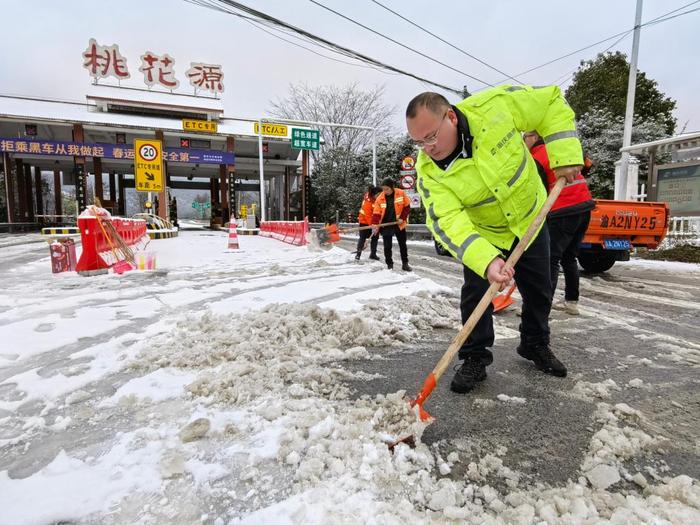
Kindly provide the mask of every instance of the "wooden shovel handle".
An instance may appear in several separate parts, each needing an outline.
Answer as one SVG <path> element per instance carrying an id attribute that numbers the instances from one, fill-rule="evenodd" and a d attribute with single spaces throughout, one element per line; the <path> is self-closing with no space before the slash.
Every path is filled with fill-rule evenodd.
<path id="1" fill-rule="evenodd" d="M 446 370 L 454 357 L 472 332 L 475 326 L 499 291 L 500 283 L 491 283 L 489 288 L 437 364 L 432 373 L 436 382 Z M 506 261 L 504 268 L 513 268 L 523 253 L 549 212 L 552 206 L 566 183 L 566 179 L 561 176 L 557 181 L 544 204 Z"/>
<path id="2" fill-rule="evenodd" d="M 347 228 L 343 229 L 338 229 L 339 233 L 345 233 L 357 231 L 367 230 L 376 226 L 381 227 L 396 225 L 400 223 L 397 221 L 393 222 L 376 225 L 373 225 Z"/>

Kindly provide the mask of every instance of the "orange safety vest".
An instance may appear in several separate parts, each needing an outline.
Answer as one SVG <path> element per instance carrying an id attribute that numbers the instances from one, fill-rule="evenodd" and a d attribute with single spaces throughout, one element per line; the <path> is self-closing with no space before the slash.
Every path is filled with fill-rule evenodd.
<path id="1" fill-rule="evenodd" d="M 372 217 L 374 204 L 374 200 L 369 193 L 365 193 L 363 197 L 363 201 L 358 216 L 358 223 L 362 225 L 370 225 L 372 221 Z"/>
<path id="2" fill-rule="evenodd" d="M 408 213 L 410 213 L 410 198 L 403 190 L 396 188 L 394 190 L 394 207 L 397 220 L 401 218 L 405 221 L 398 226 L 401 230 L 405 229 L 408 222 Z M 373 209 L 372 224 L 380 224 L 386 211 L 386 196 L 383 191 L 375 200 Z"/>

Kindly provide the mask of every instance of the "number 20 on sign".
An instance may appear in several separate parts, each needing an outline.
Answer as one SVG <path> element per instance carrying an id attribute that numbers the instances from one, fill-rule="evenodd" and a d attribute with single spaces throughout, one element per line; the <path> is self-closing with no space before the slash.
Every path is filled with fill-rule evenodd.
<path id="1" fill-rule="evenodd" d="M 135 190 L 143 192 L 159 192 L 163 190 L 163 170 L 162 141 L 153 139 L 134 139 L 135 167 Z"/>

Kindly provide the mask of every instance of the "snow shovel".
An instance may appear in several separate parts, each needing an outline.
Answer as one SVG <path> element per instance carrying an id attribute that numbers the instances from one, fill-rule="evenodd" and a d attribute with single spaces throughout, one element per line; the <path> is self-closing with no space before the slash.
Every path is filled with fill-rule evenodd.
<path id="1" fill-rule="evenodd" d="M 494 310 L 494 313 L 499 312 L 503 310 L 509 306 L 514 302 L 511 296 L 516 288 L 516 284 L 514 282 L 509 289 L 506 294 L 500 294 L 494 298 L 492 302 Z"/>
<path id="2" fill-rule="evenodd" d="M 416 398 L 410 402 L 412 407 L 417 406 L 421 420 L 426 421 L 432 418 L 424 407 L 424 403 L 431 394 L 440 378 L 448 367 L 454 357 L 467 339 L 493 299 L 499 291 L 500 283 L 494 282 L 490 286 L 446 351 L 426 379 Z M 556 182 L 543 206 L 530 224 L 528 228 L 506 261 L 504 269 L 513 268 L 516 264 L 545 218 L 566 183 L 565 177 L 560 177 Z M 398 440 L 403 441 L 409 437 Z"/>
<path id="3" fill-rule="evenodd" d="M 340 241 L 340 234 L 371 229 L 373 225 L 339 229 L 334 223 L 321 229 L 317 229 L 310 231 L 313 240 L 314 235 L 317 242 L 311 241 L 311 243 L 320 247 L 328 247 L 333 244 Z M 380 227 L 396 225 L 400 223 L 397 221 L 389 223 L 379 224 Z"/>

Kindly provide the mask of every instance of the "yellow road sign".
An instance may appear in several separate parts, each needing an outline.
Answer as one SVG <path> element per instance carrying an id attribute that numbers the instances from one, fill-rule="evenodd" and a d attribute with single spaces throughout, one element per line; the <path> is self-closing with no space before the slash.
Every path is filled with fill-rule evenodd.
<path id="1" fill-rule="evenodd" d="M 202 132 L 211 133 L 217 133 L 217 123 L 212 121 L 191 119 L 182 119 L 182 127 L 184 131 Z"/>
<path id="2" fill-rule="evenodd" d="M 262 135 L 271 136 L 275 136 L 286 137 L 288 134 L 288 127 L 285 125 L 273 123 L 262 123 Z M 254 125 L 254 133 L 256 134 L 260 133 L 258 132 L 259 127 L 257 121 Z"/>
<path id="3" fill-rule="evenodd" d="M 134 139 L 135 175 L 135 190 L 143 192 L 159 192 L 163 190 L 163 170 L 162 141 L 154 139 Z"/>

